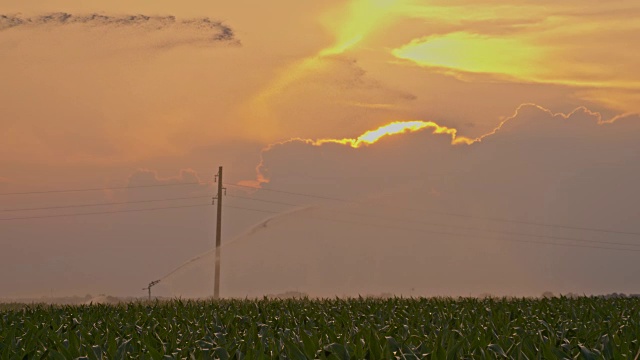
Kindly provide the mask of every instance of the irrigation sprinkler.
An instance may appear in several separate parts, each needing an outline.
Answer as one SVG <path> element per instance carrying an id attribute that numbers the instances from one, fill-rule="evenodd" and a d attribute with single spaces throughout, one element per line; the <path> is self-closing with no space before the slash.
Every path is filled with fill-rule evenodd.
<path id="1" fill-rule="evenodd" d="M 148 290 L 149 301 L 150 299 L 151 301 L 151 288 L 160 282 L 160 280 L 156 280 L 149 283 L 147 288 L 143 288 L 142 290 Z"/>

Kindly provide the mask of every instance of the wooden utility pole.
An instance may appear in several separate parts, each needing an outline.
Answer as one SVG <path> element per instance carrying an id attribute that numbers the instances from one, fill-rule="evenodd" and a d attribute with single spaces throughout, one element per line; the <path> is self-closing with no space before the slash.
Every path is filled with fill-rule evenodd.
<path id="1" fill-rule="evenodd" d="M 216 238 L 215 267 L 214 297 L 214 299 L 219 299 L 220 272 L 221 242 L 222 209 L 222 193 L 224 189 L 223 186 L 223 169 L 220 165 L 218 174 L 216 176 L 216 180 L 218 184 L 217 201 L 217 215 Z"/>

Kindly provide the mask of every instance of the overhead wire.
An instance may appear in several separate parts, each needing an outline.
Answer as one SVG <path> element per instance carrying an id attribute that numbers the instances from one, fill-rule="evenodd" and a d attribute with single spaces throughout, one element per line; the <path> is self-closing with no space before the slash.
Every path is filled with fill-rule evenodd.
<path id="1" fill-rule="evenodd" d="M 484 236 L 443 231 L 437 231 L 425 229 L 409 228 L 410 227 L 388 225 L 377 223 L 371 223 L 322 217 L 314 216 L 310 218 L 326 221 L 350 224 L 369 227 L 373 227 L 393 229 L 431 234 L 480 239 L 513 242 L 548 245 L 555 246 L 583 248 L 620 251 L 640 252 L 640 249 L 635 249 L 614 247 L 598 246 L 552 242 L 507 238 Z M 279 214 L 280 212 L 242 207 L 230 206 L 223 206 L 224 207 L 266 213 Z"/>
<path id="2" fill-rule="evenodd" d="M 186 205 L 176 206 L 169 206 L 152 208 L 136 209 L 129 209 L 109 211 L 93 212 L 48 215 L 26 216 L 7 218 L 0 218 L 0 221 L 18 220 L 37 219 L 52 218 L 81 216 L 100 215 L 108 214 L 127 213 L 172 209 L 176 209 L 198 207 L 211 206 L 210 202 L 209 204 Z M 222 206 L 226 208 L 236 209 L 273 214 L 278 214 L 281 212 L 258 209 L 253 209 L 239 206 L 227 205 Z M 137 202 L 128 202 L 132 204 Z"/>
<path id="3" fill-rule="evenodd" d="M 456 236 L 460 237 L 481 239 L 528 243 L 543 244 L 548 245 L 570 247 L 588 248 L 610 250 L 623 251 L 640 252 L 640 249 L 617 248 L 613 247 L 595 246 L 588 245 L 572 244 L 553 242 L 548 242 L 516 239 L 512 238 L 503 238 L 464 234 L 449 232 L 437 231 L 404 227 L 380 224 L 372 223 L 357 222 L 345 220 L 321 218 L 321 219 L 330 221 L 357 224 L 363 226 L 369 226 L 393 229 L 443 235 Z"/>
<path id="4" fill-rule="evenodd" d="M 189 197 L 167 198 L 159 199 L 141 200 L 133 201 L 111 202 L 94 203 L 69 205 L 51 206 L 42 207 L 22 208 L 4 209 L 0 209 L 0 212 L 10 212 L 31 211 L 42 210 L 61 209 L 76 208 L 89 207 L 108 206 L 117 205 L 132 204 L 147 203 L 167 201 L 171 201 L 193 199 L 212 198 L 209 194 L 208 196 L 195 196 Z"/>
<path id="5" fill-rule="evenodd" d="M 194 182 L 189 183 L 182 183 L 162 184 L 140 185 L 129 186 L 113 187 L 88 188 L 70 189 L 52 190 L 30 191 L 26 192 L 22 192 L 0 193 L 0 196 L 15 195 L 47 194 L 52 193 L 59 193 L 82 192 L 111 190 L 137 189 L 140 188 L 168 187 L 180 186 L 199 185 L 206 185 L 206 183 Z"/>
<path id="6" fill-rule="evenodd" d="M 255 209 L 237 206 L 227 205 L 223 205 L 223 208 L 239 209 L 242 210 L 257 212 L 275 214 L 280 214 L 281 212 L 258 209 Z"/>
<path id="7" fill-rule="evenodd" d="M 329 200 L 351 203 L 359 203 L 354 200 L 344 199 L 333 197 L 319 195 L 288 191 L 275 189 L 265 188 L 257 188 L 253 186 L 237 184 L 226 183 L 223 185 L 235 187 L 247 188 L 255 190 L 262 190 L 271 192 L 288 194 L 292 195 L 296 195 L 315 198 Z"/>
<path id="8" fill-rule="evenodd" d="M 533 234 L 528 233 L 504 230 L 485 229 L 478 227 L 459 225 L 443 224 L 439 223 L 427 222 L 419 220 L 406 219 L 395 217 L 389 217 L 380 215 L 364 214 L 351 212 L 347 212 L 339 210 L 332 210 L 333 212 L 350 215 L 375 218 L 383 220 L 389 220 L 402 221 L 421 225 L 454 228 L 463 230 L 480 231 L 490 233 L 540 238 L 569 241 L 595 243 L 628 246 L 640 246 L 640 243 L 635 243 L 613 242 L 561 236 Z"/>
<path id="9" fill-rule="evenodd" d="M 479 231 L 503 235 L 512 235 L 557 240 L 624 246 L 640 246 L 635 244 L 546 235 L 532 234 L 517 232 L 486 229 L 475 227 L 434 223 L 407 219 L 348 212 L 337 210 L 333 212 L 357 216 L 415 223 L 420 225 L 446 227 L 453 229 Z M 183 200 L 210 197 L 210 195 L 202 196 L 156 199 L 132 201 L 53 206 L 28 208 L 0 209 L 0 212 L 26 211 L 104 206 Z M 152 211 L 168 209 L 175 209 L 188 207 L 207 206 L 203 205 L 172 206 L 142 209 L 132 209 L 82 213 L 29 216 L 6 218 L 0 218 L 1 221 L 50 218 L 76 216 L 98 215 L 133 212 Z M 577 227 L 554 224 L 539 223 L 506 219 L 491 218 L 441 212 L 436 212 L 441 214 L 510 222 L 523 224 L 565 228 L 579 230 L 585 230 L 601 232 L 640 235 L 634 232 L 627 232 L 601 229 Z M 204 185 L 199 183 L 158 184 L 121 187 L 72 189 L 60 190 L 51 190 L 35 192 L 9 193 L 4 193 L 0 195 L 54 193 L 141 188 L 192 185 Z M 240 187 L 321 199 L 337 201 L 362 205 L 370 205 L 363 202 L 348 199 L 275 189 L 261 188 L 256 188 L 252 186 L 235 184 L 224 184 L 233 187 Z M 230 194 L 229 197 L 288 206 L 300 206 L 301 204 L 254 198 Z M 259 209 L 255 209 L 230 205 L 224 205 L 227 208 L 275 214 L 280 212 Z M 422 209 L 401 208 L 410 211 L 435 212 Z M 541 242 L 545 244 L 558 244 L 554 243 Z M 380 226 L 380 224 L 367 224 L 371 225 Z M 338 221 L 336 218 L 330 221 Z"/>
<path id="10" fill-rule="evenodd" d="M 212 198 L 211 194 L 206 196 L 198 196 L 186 197 L 170 198 L 117 202 L 95 203 L 42 207 L 5 209 L 0 209 L 0 212 L 35 211 L 36 210 L 63 209 L 102 206 L 133 204 L 182 200 L 193 199 Z M 80 213 L 45 215 L 29 216 L 23 216 L 7 218 L 0 218 L 0 221 L 17 220 L 36 219 L 79 216 L 111 214 L 127 212 L 136 212 L 183 208 L 188 207 L 209 206 L 212 204 L 205 204 L 201 205 L 172 206 L 142 209 L 131 209 L 108 211 Z M 224 208 L 238 209 L 258 212 L 278 214 L 280 212 L 257 209 L 253 209 L 239 206 L 225 205 Z M 264 200 L 264 202 L 293 206 L 296 204 L 273 201 Z M 229 195 L 227 196 L 246 199 L 251 199 L 247 197 Z M 261 201 L 258 199 L 252 199 L 252 200 Z"/>
<path id="11" fill-rule="evenodd" d="M 526 225 L 554 228 L 559 228 L 573 230 L 578 230 L 596 232 L 614 234 L 631 235 L 640 236 L 640 232 L 623 231 L 608 229 L 585 227 L 581 227 L 568 225 L 518 220 L 493 217 L 488 217 L 473 215 L 439 211 L 424 209 L 411 208 L 389 205 L 387 207 L 406 211 L 428 213 L 457 217 L 470 218 L 475 219 Z M 355 204 L 367 206 L 372 205 L 365 202 L 349 199 L 297 192 L 293 192 L 284 190 L 268 188 L 257 188 L 254 186 L 235 184 L 229 184 L 225 183 L 226 186 L 249 188 L 255 190 L 261 190 L 269 192 L 281 193 L 307 197 Z"/>
<path id="12" fill-rule="evenodd" d="M 373 218 L 388 221 L 401 221 L 421 225 L 441 227 L 451 228 L 459 230 L 464 230 L 479 231 L 496 234 L 521 236 L 545 239 L 590 243 L 613 245 L 637 247 L 640 246 L 640 244 L 636 243 L 615 242 L 596 240 L 560 236 L 533 234 L 520 232 L 488 229 L 485 229 L 478 227 L 437 223 L 417 220 L 379 215 L 358 213 L 339 210 L 330 210 L 334 213 Z M 284 205 L 299 206 L 302 204 L 296 204 L 274 201 L 231 195 L 227 195 L 230 196 L 255 201 L 272 203 Z"/>
<path id="13" fill-rule="evenodd" d="M 525 243 L 540 244 L 557 246 L 587 248 L 620 251 L 640 252 L 640 249 L 634 249 L 574 244 L 525 240 L 510 238 L 491 237 L 451 232 L 412 228 L 404 226 L 396 226 L 377 223 L 361 222 L 357 221 L 311 216 L 313 218 L 318 220 L 350 224 L 369 227 L 385 228 L 424 233 L 469 238 L 516 242 Z M 125 213 L 156 211 L 172 209 L 179 209 L 200 207 L 211 206 L 211 204 L 197 204 L 193 205 L 167 206 L 162 207 L 138 209 L 128 209 L 109 211 L 63 214 L 32 216 L 5 218 L 0 218 L 1 221 L 52 218 L 101 215 Z M 233 209 L 272 214 L 278 214 L 282 212 L 231 205 L 225 205 L 222 207 Z M 279 203 L 283 205 L 294 205 L 296 204 L 285 203 L 265 200 L 265 202 L 274 203 Z M 165 201 L 169 199 L 159 199 L 154 201 Z M 614 245 L 632 245 L 630 244 L 611 244 Z M 245 197 L 241 197 L 247 199 L 252 199 Z M 575 241 L 576 239 L 570 239 Z"/>
<path id="14" fill-rule="evenodd" d="M 626 231 L 587 227 L 581 227 L 562 224 L 529 221 L 514 219 L 510 219 L 495 217 L 487 217 L 474 215 L 413 208 L 394 206 L 392 205 L 388 207 L 407 211 L 433 213 L 441 215 L 493 221 L 544 227 L 557 228 L 616 234 L 631 235 L 640 236 L 640 232 Z M 147 188 L 164 187 L 199 185 L 207 185 L 207 183 L 199 182 L 191 182 L 189 183 L 157 184 L 114 187 L 84 188 L 72 189 L 50 190 L 4 193 L 0 193 L 0 196 L 61 193 L 113 190 L 121 190 Z M 371 205 L 367 203 L 350 199 L 298 192 L 269 188 L 257 188 L 254 186 L 226 183 L 224 184 L 228 186 L 246 188 L 257 190 L 301 196 L 314 198 L 369 206 Z"/>
<path id="15" fill-rule="evenodd" d="M 48 215 L 34 216 L 16 217 L 10 218 L 0 218 L 0 221 L 18 220 L 35 219 L 53 218 L 68 217 L 83 216 L 102 215 L 108 214 L 127 213 L 137 212 L 154 211 L 170 209 L 177 209 L 198 207 L 211 206 L 210 202 L 209 204 L 184 205 L 178 206 L 171 206 L 151 208 L 137 209 L 131 209 L 108 211 L 83 213 L 63 214 Z"/>
<path id="16" fill-rule="evenodd" d="M 271 203 L 280 205 L 295 206 L 301 206 L 301 204 L 298 204 L 286 202 L 276 201 L 261 199 L 254 198 L 236 195 L 230 194 L 225 195 L 229 197 L 248 200 L 266 203 Z"/>

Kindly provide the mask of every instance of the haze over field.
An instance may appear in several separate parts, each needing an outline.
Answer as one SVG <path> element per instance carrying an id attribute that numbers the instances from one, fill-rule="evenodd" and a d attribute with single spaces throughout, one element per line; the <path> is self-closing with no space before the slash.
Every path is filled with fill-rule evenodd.
<path id="1" fill-rule="evenodd" d="M 162 279 L 153 294 L 165 296 L 211 296 L 215 218 L 213 175 L 222 164 L 227 195 L 224 199 L 221 296 L 243 297 L 297 291 L 319 296 L 392 293 L 399 295 L 538 295 L 544 292 L 590 294 L 618 292 L 639 293 L 640 217 L 640 71 L 640 5 L 635 1 L 476 1 L 360 0 L 309 2 L 292 1 L 154 1 L 4 0 L 0 10 L 0 298 L 102 294 L 134 297 L 151 280 Z M 64 189 L 96 191 L 45 192 Z"/>

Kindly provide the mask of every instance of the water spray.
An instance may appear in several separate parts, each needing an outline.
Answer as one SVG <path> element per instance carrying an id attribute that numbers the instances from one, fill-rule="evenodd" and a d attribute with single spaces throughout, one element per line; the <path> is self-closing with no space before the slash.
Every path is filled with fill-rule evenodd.
<path id="1" fill-rule="evenodd" d="M 148 296 L 150 301 L 151 299 L 151 288 L 156 285 L 160 282 L 160 280 L 156 280 L 151 282 L 148 284 L 148 287 L 141 289 L 144 290 L 148 290 Z"/>
<path id="2" fill-rule="evenodd" d="M 246 238 L 250 238 L 251 236 L 268 228 L 271 223 L 280 219 L 299 214 L 299 213 L 311 210 L 315 208 L 315 206 L 307 206 L 305 207 L 297 208 L 271 216 L 268 218 L 259 222 L 240 235 L 229 241 L 221 245 L 221 248 L 231 245 Z M 186 267 L 217 251 L 215 248 L 206 251 L 188 260 L 154 282 L 152 286 L 170 277 Z"/>

